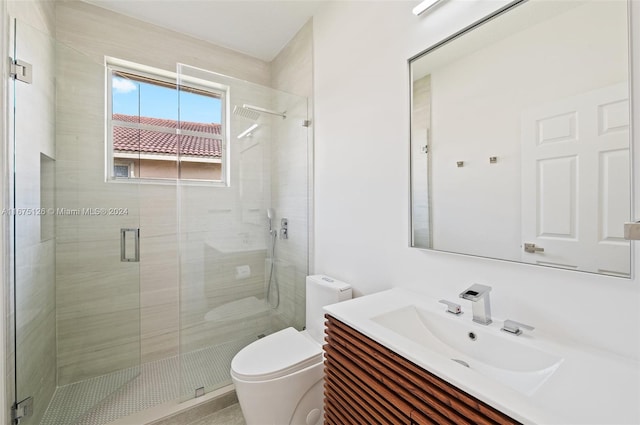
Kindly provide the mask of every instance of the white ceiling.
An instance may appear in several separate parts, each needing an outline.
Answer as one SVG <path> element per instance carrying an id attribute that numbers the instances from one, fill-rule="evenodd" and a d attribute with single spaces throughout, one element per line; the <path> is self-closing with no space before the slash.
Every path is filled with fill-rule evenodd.
<path id="1" fill-rule="evenodd" d="M 235 50 L 266 61 L 271 61 L 309 19 L 322 2 L 317 0 L 290 0 L 286 1 L 272 0 L 152 0 L 125 1 L 121 0 L 84 0 L 90 3 L 143 21 L 157 25 Z"/>

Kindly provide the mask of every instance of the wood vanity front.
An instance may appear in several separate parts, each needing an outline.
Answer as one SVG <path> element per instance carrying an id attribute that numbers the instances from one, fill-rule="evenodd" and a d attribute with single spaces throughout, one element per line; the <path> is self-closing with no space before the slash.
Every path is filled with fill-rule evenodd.
<path id="1" fill-rule="evenodd" d="M 325 423 L 330 425 L 397 424 L 470 424 L 516 424 L 520 423 L 409 361 L 331 316 L 326 314 L 325 381 L 324 387 L 325 401 Z"/>

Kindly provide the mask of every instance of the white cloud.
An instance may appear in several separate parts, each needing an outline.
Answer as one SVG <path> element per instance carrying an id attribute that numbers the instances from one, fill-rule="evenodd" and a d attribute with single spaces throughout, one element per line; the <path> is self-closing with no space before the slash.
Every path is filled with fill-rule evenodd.
<path id="1" fill-rule="evenodd" d="M 137 88 L 136 84 L 135 84 L 129 80 L 123 78 L 119 78 L 115 77 L 117 78 L 113 78 L 112 85 L 113 89 L 118 93 L 125 94 L 136 90 Z"/>

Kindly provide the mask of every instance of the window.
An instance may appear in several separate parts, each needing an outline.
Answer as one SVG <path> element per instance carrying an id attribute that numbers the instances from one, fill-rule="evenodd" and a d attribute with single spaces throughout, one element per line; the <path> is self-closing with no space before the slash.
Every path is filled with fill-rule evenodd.
<path id="1" fill-rule="evenodd" d="M 187 180 L 225 183 L 225 137 L 223 113 L 226 99 L 226 90 L 208 85 L 202 82 L 191 82 L 177 86 L 175 74 L 140 66 L 127 67 L 119 64 L 108 64 L 107 80 L 109 104 L 107 120 L 108 139 L 107 178 L 113 180 L 143 179 L 148 180 Z"/>
<path id="2" fill-rule="evenodd" d="M 114 178 L 131 178 L 135 177 L 133 174 L 133 163 L 131 162 L 127 164 L 122 164 L 118 161 L 114 160 Z"/>

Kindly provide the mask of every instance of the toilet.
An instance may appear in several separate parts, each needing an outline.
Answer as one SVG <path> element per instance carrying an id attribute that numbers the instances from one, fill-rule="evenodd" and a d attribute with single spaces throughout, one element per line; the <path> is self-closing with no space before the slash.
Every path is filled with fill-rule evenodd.
<path id="1" fill-rule="evenodd" d="M 290 327 L 260 339 L 240 350 L 233 359 L 231 365 L 231 376 L 234 383 L 240 406 L 247 425 L 318 425 L 323 423 L 323 383 L 324 371 L 322 346 L 324 337 L 324 306 L 352 298 L 351 286 L 347 284 L 323 275 L 315 275 L 306 277 L 306 330 L 300 331 Z"/>

